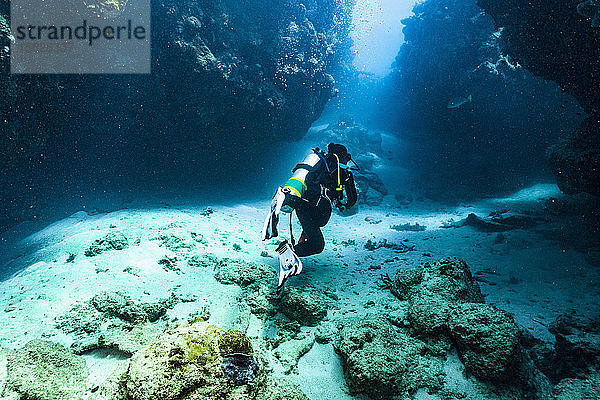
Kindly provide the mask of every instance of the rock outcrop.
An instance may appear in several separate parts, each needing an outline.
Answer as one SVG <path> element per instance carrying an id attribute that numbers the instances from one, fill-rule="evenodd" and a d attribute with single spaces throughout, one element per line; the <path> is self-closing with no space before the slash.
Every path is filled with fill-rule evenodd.
<path id="1" fill-rule="evenodd" d="M 600 92 L 596 89 L 600 83 L 600 38 L 596 24 L 598 20 L 596 15 L 597 3 L 593 1 L 569 0 L 528 1 L 516 0 L 478 0 L 478 4 L 493 18 L 496 26 L 502 28 L 502 49 L 527 69 L 542 78 L 556 82 L 562 90 L 572 95 L 589 115 L 581 127 L 562 143 L 554 147 L 550 153 L 550 161 L 560 187 L 566 193 L 586 192 L 600 196 L 599 170 L 600 162 L 600 126 Z"/>
<path id="2" fill-rule="evenodd" d="M 450 336 L 453 340 L 464 364 L 469 372 L 478 378 L 487 381 L 497 381 L 504 383 L 513 378 L 513 373 L 522 357 L 519 339 L 519 330 L 512 316 L 503 311 L 481 303 L 463 303 L 455 307 L 451 312 L 448 325 Z"/>
<path id="3" fill-rule="evenodd" d="M 346 378 L 351 394 L 365 394 L 375 399 L 386 399 L 412 395 L 419 389 L 424 389 L 433 392 L 442 388 L 443 384 L 444 374 L 441 361 L 428 355 L 427 347 L 424 342 L 412 337 L 391 324 L 387 319 L 375 317 L 368 319 L 346 321 L 340 327 L 340 336 L 334 347 L 343 360 Z"/>
<path id="4" fill-rule="evenodd" d="M 553 390 L 553 400 L 583 400 L 600 398 L 600 377 L 597 373 L 586 379 L 566 379 L 560 382 Z"/>
<path id="5" fill-rule="evenodd" d="M 427 263 L 418 268 L 397 273 L 393 280 L 391 290 L 398 298 L 409 301 L 408 318 L 412 326 L 419 335 L 434 335 L 446 333 L 451 312 L 457 304 L 466 303 L 483 303 L 483 297 L 478 285 L 473 278 L 467 265 L 462 261 L 454 259 L 447 259 L 429 263 Z"/>
<path id="6" fill-rule="evenodd" d="M 172 308 L 179 302 L 179 298 L 175 295 L 154 303 L 137 302 L 132 300 L 129 295 L 119 292 L 103 292 L 95 295 L 92 299 L 74 304 L 69 311 L 57 318 L 57 327 L 68 333 L 73 334 L 74 338 L 72 349 L 75 353 L 81 354 L 98 348 L 111 348 L 129 356 L 153 341 L 165 327 L 166 323 L 163 319 L 168 310 Z"/>
<path id="7" fill-rule="evenodd" d="M 564 378 L 579 378 L 584 377 L 592 372 L 600 370 L 600 316 L 593 318 L 584 317 L 573 314 L 560 315 L 551 325 L 549 330 L 555 337 L 554 353 L 546 365 L 549 370 L 548 375 L 556 380 Z"/>
<path id="8" fill-rule="evenodd" d="M 467 264 L 463 261 L 450 258 L 424 264 L 414 269 L 400 269 L 394 278 L 387 283 L 394 295 L 407 303 L 407 308 L 402 318 L 393 320 L 394 325 L 404 327 L 394 335 L 407 335 L 426 344 L 427 353 L 430 358 L 443 357 L 452 349 L 456 350 L 468 373 L 480 381 L 493 386 L 509 387 L 521 392 L 525 397 L 538 398 L 546 398 L 550 391 L 550 382 L 531 360 L 521 342 L 521 333 L 512 316 L 506 312 L 485 303 L 478 284 L 474 279 Z"/>
<path id="9" fill-rule="evenodd" d="M 215 279 L 223 284 L 236 284 L 242 288 L 246 302 L 250 308 L 251 312 L 259 316 L 263 316 L 273 313 L 272 299 L 275 295 L 273 284 L 275 276 L 275 272 L 271 266 L 265 264 L 249 262 L 241 259 L 215 259 L 211 260 L 215 273 Z"/>
<path id="10" fill-rule="evenodd" d="M 296 321 L 302 325 L 309 326 L 316 326 L 327 314 L 327 306 L 321 295 L 315 290 L 311 290 L 307 288 L 300 289 L 292 287 L 287 287 L 283 293 L 279 307 L 280 311 L 292 321 Z"/>
<path id="11" fill-rule="evenodd" d="M 95 240 L 85 252 L 84 254 L 88 257 L 93 257 L 103 253 L 107 251 L 116 250 L 122 250 L 129 247 L 129 244 L 127 239 L 123 233 L 118 231 L 111 231 L 101 238 Z"/>

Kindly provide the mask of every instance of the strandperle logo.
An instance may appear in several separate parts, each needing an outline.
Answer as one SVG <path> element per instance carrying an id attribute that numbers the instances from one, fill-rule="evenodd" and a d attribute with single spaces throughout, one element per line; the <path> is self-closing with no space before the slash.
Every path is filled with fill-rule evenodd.
<path id="1" fill-rule="evenodd" d="M 27 73 L 31 74 L 50 73 L 64 74 L 77 73 L 150 73 L 150 1 L 144 0 L 11 0 L 11 74 Z"/>
<path id="2" fill-rule="evenodd" d="M 102 38 L 108 40 L 131 40 L 134 38 L 138 40 L 144 40 L 146 37 L 146 30 L 144 26 L 132 26 L 132 21 L 128 20 L 126 26 L 117 25 L 116 27 L 109 25 L 102 27 L 87 24 L 87 20 L 83 20 L 82 24 L 74 28 L 71 26 L 62 26 L 58 27 L 53 25 L 48 26 L 22 25 L 16 27 L 16 40 L 40 40 L 44 39 L 51 40 L 87 40 L 90 46 L 97 40 Z"/>

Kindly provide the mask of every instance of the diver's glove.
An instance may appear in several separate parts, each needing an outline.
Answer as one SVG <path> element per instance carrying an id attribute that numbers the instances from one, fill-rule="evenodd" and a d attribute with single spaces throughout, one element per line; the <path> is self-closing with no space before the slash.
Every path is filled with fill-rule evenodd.
<path id="1" fill-rule="evenodd" d="M 262 241 L 278 236 L 277 225 L 278 225 L 279 215 L 282 210 L 283 205 L 285 198 L 285 193 L 281 187 L 278 188 L 272 200 L 269 212 L 264 222 L 262 233 Z"/>
<path id="2" fill-rule="evenodd" d="M 294 253 L 293 248 L 287 240 L 285 240 L 278 246 L 277 251 L 279 254 L 280 269 L 279 270 L 279 277 L 277 289 L 277 294 L 280 293 L 286 280 L 291 276 L 298 275 L 302 270 L 302 263 L 299 257 Z"/>

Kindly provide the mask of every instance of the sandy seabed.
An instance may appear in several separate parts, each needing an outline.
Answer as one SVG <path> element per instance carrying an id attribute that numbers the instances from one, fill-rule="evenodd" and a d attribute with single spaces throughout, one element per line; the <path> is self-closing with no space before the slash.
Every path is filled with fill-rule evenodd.
<path id="1" fill-rule="evenodd" d="M 170 323 L 187 321 L 191 315 L 208 306 L 210 313 L 209 322 L 225 329 L 243 329 L 251 339 L 264 334 L 263 321 L 238 306 L 242 290 L 239 286 L 219 284 L 210 270 L 195 268 L 179 258 L 175 268 L 167 269 L 157 261 L 177 255 L 155 239 L 161 233 L 202 235 L 203 240 L 194 251 L 271 265 L 274 271 L 279 267 L 274 249 L 278 241 L 260 242 L 259 235 L 268 201 L 226 207 L 218 204 L 162 204 L 158 201 L 136 201 L 120 211 L 92 213 L 81 211 L 25 237 L 9 232 L 3 235 L 12 239 L 6 245 L 4 271 L 13 271 L 0 284 L 0 346 L 14 350 L 34 339 L 41 338 L 70 346 L 75 339 L 57 327 L 56 318 L 64 314 L 78 301 L 84 301 L 103 291 L 120 291 L 137 300 L 149 302 L 168 297 L 173 291 L 196 301 L 181 302 L 167 312 Z M 589 266 L 585 254 L 559 243 L 553 235 L 565 221 L 547 217 L 535 227 L 502 232 L 481 232 L 471 227 L 441 228 L 448 220 L 463 220 L 470 212 L 484 217 L 493 211 L 508 210 L 542 216 L 545 198 L 560 195 L 555 185 L 538 185 L 506 198 L 490 199 L 452 207 L 425 201 L 415 201 L 406 206 L 392 205 L 395 200 L 386 198 L 380 207 L 361 206 L 353 215 L 333 215 L 325 229 L 326 247 L 322 254 L 305 259 L 302 275 L 289 279 L 289 286 L 317 288 L 337 297 L 336 306 L 329 309 L 327 318 L 382 312 L 379 306 L 394 296 L 380 285 L 382 275 L 394 276 L 398 269 L 413 267 L 421 263 L 451 256 L 465 260 L 478 280 L 487 302 L 513 314 L 516 322 L 534 335 L 547 341 L 554 340 L 546 328 L 559 314 L 574 310 L 583 315 L 599 312 L 600 268 Z M 330 343 L 316 343 L 299 359 L 297 367 L 289 376 L 311 399 L 350 399 L 344 378 L 341 360 Z M 91 381 L 100 385 L 124 359 L 108 352 L 94 352 L 86 355 Z M 130 244 L 126 249 L 109 251 L 93 257 L 83 255 L 95 240 L 114 230 L 124 233 Z M 387 248 L 368 250 L 364 245 L 370 240 L 376 242 L 385 239 L 390 243 L 403 243 L 414 247 L 413 251 L 399 253 Z M 395 231 L 390 226 L 409 223 L 425 226 L 425 231 Z M 285 217 L 280 227 L 281 237 L 289 237 Z M 285 373 L 274 356 L 275 373 Z M 295 222 L 294 232 L 298 237 L 301 229 Z"/>

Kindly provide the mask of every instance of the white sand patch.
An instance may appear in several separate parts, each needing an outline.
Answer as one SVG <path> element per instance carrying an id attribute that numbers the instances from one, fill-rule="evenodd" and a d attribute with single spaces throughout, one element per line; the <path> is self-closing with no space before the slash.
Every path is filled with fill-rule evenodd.
<path id="1" fill-rule="evenodd" d="M 343 374 L 341 360 L 337 354 L 335 353 L 331 344 L 323 344 L 315 343 L 310 351 L 299 360 L 298 367 L 298 375 L 293 378 L 307 396 L 312 399 L 337 399 L 341 400 L 352 399 L 353 397 L 349 395 Z"/>

